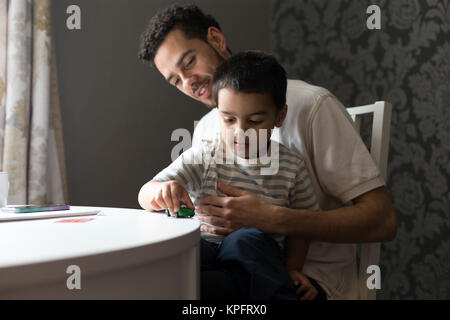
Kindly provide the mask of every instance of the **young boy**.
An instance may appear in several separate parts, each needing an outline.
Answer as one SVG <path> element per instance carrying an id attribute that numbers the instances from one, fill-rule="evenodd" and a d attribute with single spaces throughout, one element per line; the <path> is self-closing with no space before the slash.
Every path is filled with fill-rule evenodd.
<path id="1" fill-rule="evenodd" d="M 201 147 L 191 148 L 178 157 L 174 162 L 142 187 L 139 196 L 139 203 L 144 209 L 151 210 L 169 209 L 171 213 L 178 211 L 181 201 L 193 209 L 197 198 L 207 195 L 218 195 L 217 184 L 222 182 L 259 195 L 275 205 L 299 209 L 320 210 L 303 160 L 282 145 L 270 140 L 272 128 L 281 126 L 287 114 L 286 97 L 287 80 L 284 70 L 272 56 L 258 52 L 245 52 L 234 55 L 219 66 L 214 75 L 213 92 L 220 116 L 220 136 L 211 141 L 204 141 Z M 267 234 L 252 228 L 242 228 L 225 237 L 202 232 L 201 249 L 201 271 L 225 268 L 231 275 L 244 297 L 251 299 L 296 299 L 303 293 L 302 299 L 326 298 L 324 291 L 314 280 L 304 276 L 301 272 L 308 248 L 308 242 L 298 237 Z"/>

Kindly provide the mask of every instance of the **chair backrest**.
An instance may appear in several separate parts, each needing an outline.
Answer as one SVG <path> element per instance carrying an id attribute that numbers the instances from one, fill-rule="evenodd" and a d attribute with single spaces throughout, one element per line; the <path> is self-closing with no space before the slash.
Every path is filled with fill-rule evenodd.
<path id="1" fill-rule="evenodd" d="M 389 102 L 379 101 L 373 104 L 349 108 L 347 110 L 354 122 L 355 128 L 360 131 L 361 120 L 362 116 L 373 113 L 371 140 L 370 152 L 380 171 L 381 176 L 387 183 L 387 170 L 389 146 L 392 107 Z M 360 258 L 358 277 L 358 282 L 359 298 L 362 300 L 372 300 L 376 299 L 376 289 L 368 290 L 367 281 L 368 276 L 367 271 L 367 267 L 371 265 L 375 265 L 379 266 L 380 248 L 380 243 L 368 243 L 361 245 Z"/>

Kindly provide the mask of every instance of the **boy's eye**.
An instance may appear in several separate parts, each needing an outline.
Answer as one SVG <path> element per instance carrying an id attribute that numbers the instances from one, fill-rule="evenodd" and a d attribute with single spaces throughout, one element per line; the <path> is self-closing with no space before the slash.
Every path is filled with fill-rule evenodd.
<path id="1" fill-rule="evenodd" d="M 178 78 L 174 81 L 174 85 L 177 86 L 178 86 L 179 82 L 180 84 L 180 79 Z"/>
<path id="2" fill-rule="evenodd" d="M 249 123 L 253 125 L 257 125 L 262 123 L 264 121 L 260 120 L 249 120 Z"/>
<path id="3" fill-rule="evenodd" d="M 225 118 L 223 119 L 225 123 L 231 123 L 235 120 L 230 118 L 229 118 Z"/>

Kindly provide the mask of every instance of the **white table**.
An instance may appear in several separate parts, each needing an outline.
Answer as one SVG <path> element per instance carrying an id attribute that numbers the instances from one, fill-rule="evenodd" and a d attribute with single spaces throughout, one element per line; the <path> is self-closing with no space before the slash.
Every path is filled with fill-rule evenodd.
<path id="1" fill-rule="evenodd" d="M 69 218 L 47 219 L 0 223 L 0 299 L 199 299 L 199 242 L 200 238 L 199 221 L 192 219 L 179 219 L 168 217 L 164 214 L 147 212 L 143 210 L 114 208 L 97 208 L 102 211 L 96 216 L 86 216 L 87 222 L 57 222 Z M 68 266 L 79 266 L 81 273 L 80 279 L 81 289 L 69 289 L 67 282 L 76 283 L 74 270 L 67 274 Z"/>

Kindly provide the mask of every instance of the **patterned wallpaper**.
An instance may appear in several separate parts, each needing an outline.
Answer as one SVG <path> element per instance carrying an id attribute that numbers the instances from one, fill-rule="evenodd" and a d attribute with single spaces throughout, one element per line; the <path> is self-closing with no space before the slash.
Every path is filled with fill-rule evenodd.
<path id="1" fill-rule="evenodd" d="M 337 0 L 272 0 L 272 49 L 285 67 L 290 78 L 297 78 L 328 88 L 347 106 L 363 105 L 379 100 L 391 101 L 393 108 L 388 177 L 388 186 L 398 217 L 399 226 L 396 240 L 382 245 L 381 252 L 382 289 L 377 293 L 378 299 L 450 299 L 450 221 L 449 217 L 450 129 L 450 0 L 397 0 L 393 1 Z M 373 3 L 381 8 L 381 30 L 368 30 L 366 26 L 366 8 Z"/>

